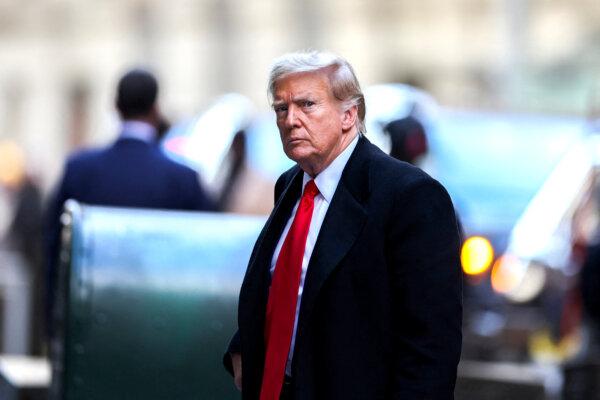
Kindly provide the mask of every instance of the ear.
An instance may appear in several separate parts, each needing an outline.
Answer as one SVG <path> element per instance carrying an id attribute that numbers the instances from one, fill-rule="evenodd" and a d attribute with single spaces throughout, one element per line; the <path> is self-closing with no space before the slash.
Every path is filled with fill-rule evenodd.
<path id="1" fill-rule="evenodd" d="M 351 130 L 350 129 L 355 126 L 357 118 L 358 118 L 357 113 L 357 107 L 358 106 L 354 105 L 342 113 L 342 129 L 345 131 Z"/>

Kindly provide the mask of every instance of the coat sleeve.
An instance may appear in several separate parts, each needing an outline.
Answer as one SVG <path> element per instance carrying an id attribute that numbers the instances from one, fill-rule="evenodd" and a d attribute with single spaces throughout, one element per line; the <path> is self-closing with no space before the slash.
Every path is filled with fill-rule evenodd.
<path id="1" fill-rule="evenodd" d="M 223 356 L 223 364 L 226 370 L 233 376 L 233 369 L 232 362 L 230 354 L 237 353 L 241 353 L 241 346 L 240 341 L 239 330 L 234 334 L 229 343 L 227 350 Z"/>
<path id="2" fill-rule="evenodd" d="M 449 196 L 443 187 L 435 180 L 427 179 L 416 184 L 397 196 L 394 206 L 394 214 L 389 231 L 388 241 L 394 308 L 397 317 L 393 324 L 394 356 L 393 363 L 394 399 L 431 399 L 440 400 L 453 399 L 457 365 L 460 358 L 462 339 L 462 281 L 459 254 L 460 242 L 454 210 Z"/>

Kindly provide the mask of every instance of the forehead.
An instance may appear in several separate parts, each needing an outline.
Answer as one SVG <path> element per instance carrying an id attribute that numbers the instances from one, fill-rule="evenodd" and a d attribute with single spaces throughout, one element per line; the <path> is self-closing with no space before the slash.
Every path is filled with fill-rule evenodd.
<path id="1" fill-rule="evenodd" d="M 286 74 L 275 81 L 274 99 L 277 99 L 288 96 L 313 95 L 332 95 L 330 80 L 327 73 L 323 71 L 316 71 L 312 72 L 305 72 Z"/>

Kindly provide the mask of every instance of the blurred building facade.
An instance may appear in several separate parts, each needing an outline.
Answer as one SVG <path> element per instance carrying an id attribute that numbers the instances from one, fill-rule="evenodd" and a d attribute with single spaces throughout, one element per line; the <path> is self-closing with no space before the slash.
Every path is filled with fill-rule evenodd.
<path id="1" fill-rule="evenodd" d="M 46 189 L 55 181 L 66 153 L 77 147 L 110 141 L 118 123 L 111 103 L 117 78 L 128 67 L 147 64 L 157 73 L 162 85 L 162 108 L 174 120 L 197 113 L 219 94 L 235 90 L 253 99 L 259 107 L 267 108 L 266 76 L 271 59 L 285 52 L 309 48 L 328 49 L 343 55 L 354 65 L 363 85 L 382 82 L 402 81 L 422 86 L 444 104 L 453 106 L 585 114 L 591 105 L 600 108 L 600 93 L 595 93 L 600 61 L 600 9 L 596 0 L 353 0 L 252 1 L 230 0 L 0 0 L 0 138 L 13 138 L 26 149 L 32 168 Z"/>

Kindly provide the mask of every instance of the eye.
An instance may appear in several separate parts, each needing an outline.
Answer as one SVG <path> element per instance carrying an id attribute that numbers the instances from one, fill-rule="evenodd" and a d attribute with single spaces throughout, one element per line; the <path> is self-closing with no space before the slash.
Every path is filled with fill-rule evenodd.
<path id="1" fill-rule="evenodd" d="M 314 102 L 310 100 L 305 100 L 303 101 L 302 101 L 301 105 L 306 108 L 311 107 L 315 105 L 315 102 Z"/>
<path id="2" fill-rule="evenodd" d="M 273 107 L 274 110 L 276 114 L 280 114 L 286 112 L 288 108 L 287 105 L 283 105 L 277 105 Z"/>

